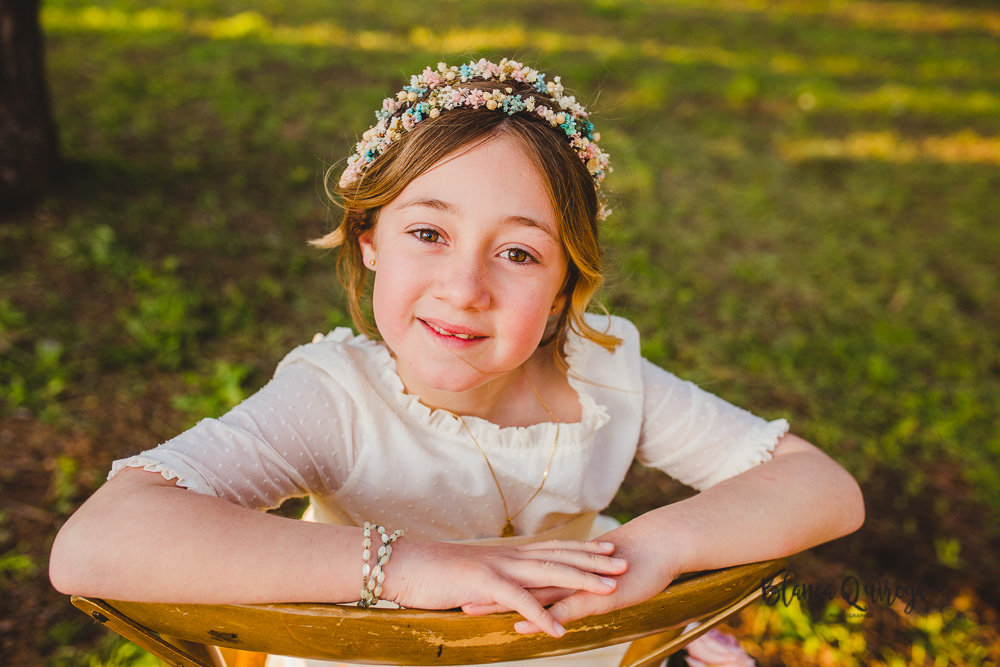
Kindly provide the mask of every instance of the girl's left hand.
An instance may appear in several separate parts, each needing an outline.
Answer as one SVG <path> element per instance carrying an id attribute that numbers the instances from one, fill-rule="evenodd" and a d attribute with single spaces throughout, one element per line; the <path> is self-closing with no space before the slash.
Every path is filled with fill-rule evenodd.
<path id="1" fill-rule="evenodd" d="M 549 608 L 549 612 L 561 625 L 592 615 L 605 613 L 647 600 L 667 587 L 680 570 L 675 545 L 660 543 L 650 538 L 648 531 L 642 529 L 640 519 L 620 527 L 600 537 L 601 541 L 611 542 L 615 545 L 614 556 L 626 559 L 629 564 L 628 570 L 623 574 L 613 577 L 618 583 L 615 591 L 609 594 L 599 595 L 585 591 L 559 592 L 552 589 L 539 590 L 536 595 L 543 604 L 555 599 L 560 599 Z M 530 621 L 524 620 L 515 624 L 516 631 L 522 634 L 533 634 L 542 630 Z"/>

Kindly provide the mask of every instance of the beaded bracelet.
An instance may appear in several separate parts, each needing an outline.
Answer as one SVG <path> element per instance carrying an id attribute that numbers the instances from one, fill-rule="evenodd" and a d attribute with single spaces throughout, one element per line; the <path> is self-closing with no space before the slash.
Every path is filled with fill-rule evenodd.
<path id="1" fill-rule="evenodd" d="M 363 552 L 362 556 L 363 564 L 362 570 L 363 582 L 358 606 L 364 608 L 375 606 L 379 600 L 382 592 L 382 586 L 385 576 L 383 569 L 388 562 L 392 551 L 391 544 L 405 533 L 401 530 L 397 530 L 391 534 L 387 534 L 384 527 L 366 521 L 364 525 Z M 371 537 L 371 530 L 374 526 L 380 539 L 376 555 L 377 561 L 373 568 L 370 564 L 372 542 Z"/>

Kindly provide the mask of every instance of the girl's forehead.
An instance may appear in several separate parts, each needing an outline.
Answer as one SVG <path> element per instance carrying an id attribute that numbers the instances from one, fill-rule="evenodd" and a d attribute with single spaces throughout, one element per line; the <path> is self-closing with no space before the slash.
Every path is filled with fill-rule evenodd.
<path id="1" fill-rule="evenodd" d="M 417 207 L 455 216 L 470 215 L 487 215 L 499 219 L 522 220 L 525 226 L 536 226 L 558 239 L 557 218 L 548 184 L 521 146 L 510 138 L 501 135 L 459 150 L 446 157 L 415 178 L 387 208 L 398 211 Z"/>

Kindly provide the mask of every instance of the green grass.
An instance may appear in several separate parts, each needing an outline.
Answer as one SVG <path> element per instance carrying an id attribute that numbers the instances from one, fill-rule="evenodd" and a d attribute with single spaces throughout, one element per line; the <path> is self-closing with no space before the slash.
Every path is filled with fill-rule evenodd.
<path id="1" fill-rule="evenodd" d="M 398 89 L 405 76 L 439 60 L 513 56 L 558 74 L 591 105 L 615 170 L 607 181 L 615 211 L 606 229 L 609 307 L 639 324 L 647 357 L 736 403 L 770 417 L 784 416 L 872 489 L 887 477 L 903 480 L 897 498 L 879 499 L 905 509 L 935 490 L 935 470 L 953 471 L 960 495 L 942 503 L 979 502 L 986 534 L 1000 526 L 1000 269 L 1000 14 L 988 3 L 757 2 L 689 0 L 504 1 L 383 4 L 206 0 L 49 0 L 45 5 L 50 81 L 68 174 L 44 202 L 0 225 L 0 411 L 59 432 L 82 432 L 99 444 L 78 464 L 93 474 L 111 459 L 165 439 L 197 418 L 220 412 L 264 382 L 285 351 L 346 319 L 330 258 L 305 246 L 328 228 L 321 178 L 371 121 L 381 97 Z M 933 538 L 942 568 L 966 558 L 960 538 L 943 528 Z M 24 578 L 45 556 L 14 551 L 12 537 L 0 544 L 12 574 Z M 70 470 L 59 466 L 58 513 L 76 497 Z M 630 491 L 622 511 L 635 513 L 649 500 Z M 116 426 L 116 412 L 142 411 L 125 426 Z M 920 649 L 934 658 L 933 636 Z M 912 537 L 899 528 L 900 551 Z"/>

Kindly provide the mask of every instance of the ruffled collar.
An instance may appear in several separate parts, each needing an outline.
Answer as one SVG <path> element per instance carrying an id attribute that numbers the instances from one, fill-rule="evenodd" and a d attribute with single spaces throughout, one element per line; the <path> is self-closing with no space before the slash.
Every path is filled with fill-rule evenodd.
<path id="1" fill-rule="evenodd" d="M 420 402 L 419 397 L 407 392 L 397 372 L 395 362 L 386 346 L 363 335 L 355 335 L 350 328 L 340 327 L 324 336 L 324 342 L 336 342 L 363 350 L 375 377 L 385 391 L 399 407 L 416 421 L 430 429 L 445 434 L 460 436 L 466 434 L 462 422 L 450 412 L 442 409 L 432 409 Z M 560 449 L 583 445 L 594 432 L 608 423 L 610 416 L 606 406 L 597 402 L 587 390 L 591 386 L 577 378 L 586 374 L 579 369 L 586 367 L 586 360 L 591 351 L 588 347 L 593 346 L 572 333 L 566 342 L 566 359 L 569 369 L 568 377 L 571 387 L 577 392 L 581 407 L 581 418 L 579 422 L 558 424 Z M 525 427 L 515 426 L 503 427 L 482 418 L 467 415 L 465 422 L 483 447 L 534 448 L 539 441 L 548 441 L 555 436 L 556 422 L 544 422 Z"/>

